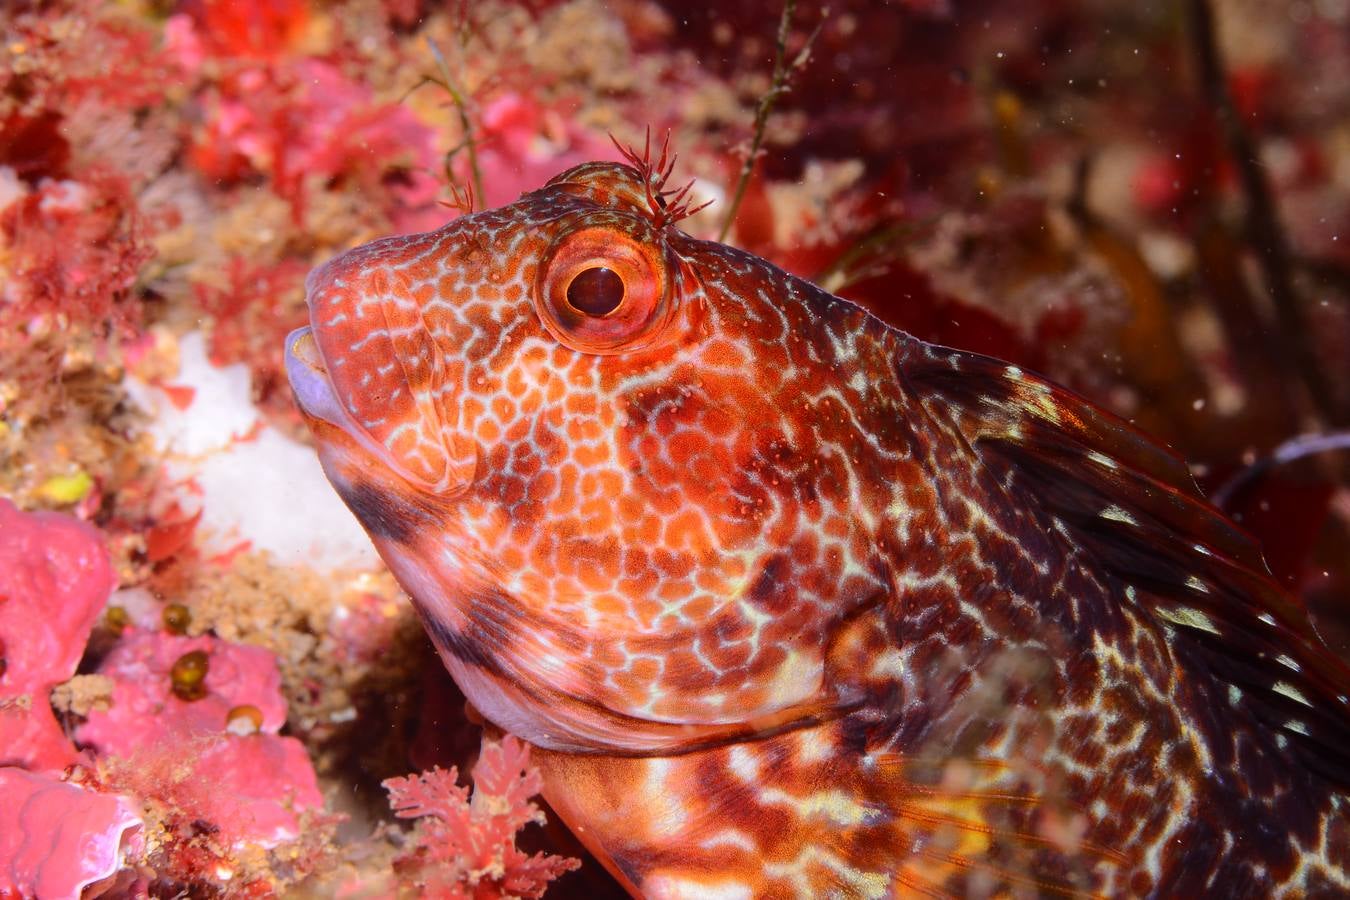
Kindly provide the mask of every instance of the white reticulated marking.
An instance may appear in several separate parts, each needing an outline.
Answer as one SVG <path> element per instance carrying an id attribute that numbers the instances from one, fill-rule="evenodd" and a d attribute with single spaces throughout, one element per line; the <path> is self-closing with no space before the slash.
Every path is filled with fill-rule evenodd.
<path id="1" fill-rule="evenodd" d="M 1112 505 L 1102 510 L 1099 514 L 1101 518 L 1120 522 L 1137 527 L 1140 523 L 1128 512 L 1121 507 L 1116 505 Z"/>
<path id="2" fill-rule="evenodd" d="M 733 745 L 728 752 L 727 764 L 729 771 L 742 781 L 748 784 L 758 784 L 760 772 L 759 758 L 752 752 L 742 745 Z"/>
<path id="3" fill-rule="evenodd" d="M 1167 817 L 1163 831 L 1149 847 L 1145 857 L 1145 866 L 1156 884 L 1162 879 L 1162 853 L 1171 844 L 1173 837 L 1178 831 L 1192 822 L 1195 814 L 1193 793 L 1188 782 L 1184 779 L 1178 779 L 1173 782 L 1175 799 Z"/>
<path id="4" fill-rule="evenodd" d="M 758 799 L 765 804 L 787 806 L 799 815 L 806 817 L 824 816 L 834 823 L 845 826 L 855 826 L 863 824 L 868 814 L 868 808 L 855 800 L 846 792 L 839 790 L 822 791 L 798 797 L 777 788 L 767 788 L 758 793 Z"/>
<path id="5" fill-rule="evenodd" d="M 904 680 L 906 675 L 905 656 L 899 651 L 892 649 L 888 649 L 875 657 L 868 673 L 870 678 L 885 678 L 889 677 L 899 680 Z"/>
<path id="6" fill-rule="evenodd" d="M 1241 690 L 1235 686 L 1230 685 L 1227 692 L 1229 701 L 1231 705 L 1239 705 L 1243 695 Z"/>
<path id="7" fill-rule="evenodd" d="M 1298 662 L 1286 655 L 1283 654 L 1276 658 L 1276 661 L 1288 668 L 1296 672 L 1301 671 L 1301 668 Z"/>
<path id="8" fill-rule="evenodd" d="M 1086 458 L 1090 461 L 1110 470 L 1118 469 L 1119 465 L 1116 460 L 1098 451 L 1092 450 L 1086 452 Z"/>
<path id="9" fill-rule="evenodd" d="M 1216 635 L 1222 634 L 1204 612 L 1187 607 L 1180 607 L 1174 608 L 1158 607 L 1158 615 L 1164 619 L 1175 624 L 1204 631 Z"/>
<path id="10" fill-rule="evenodd" d="M 802 653 L 794 648 L 789 648 L 787 657 L 774 673 L 767 687 L 769 709 L 781 709 L 793 703 L 800 702 L 819 690 L 824 670 L 823 662 L 819 656 L 813 653 Z"/>
<path id="11" fill-rule="evenodd" d="M 731 880 L 712 882 L 657 872 L 645 879 L 641 885 L 641 893 L 656 900 L 750 900 L 753 894 L 749 886 L 738 881 Z"/>
<path id="12" fill-rule="evenodd" d="M 745 850 L 752 853 L 759 853 L 759 848 L 752 836 L 737 828 L 726 828 L 716 832 L 712 835 L 699 843 L 699 846 L 710 849 L 721 846 L 730 846 Z"/>
<path id="13" fill-rule="evenodd" d="M 1189 576 L 1185 583 L 1188 588 L 1200 593 L 1209 593 L 1210 590 L 1208 586 L 1196 576 Z"/>
<path id="14" fill-rule="evenodd" d="M 682 801 L 680 791 L 665 783 L 674 766 L 670 760 L 654 758 L 646 761 L 646 782 L 639 794 L 649 799 L 646 803 L 650 833 L 653 837 L 674 837 L 683 832 L 688 819 L 687 808 Z"/>
<path id="15" fill-rule="evenodd" d="M 1023 370 L 1015 366 L 1009 366 L 1005 368 L 1005 375 L 1009 378 L 1015 380 L 1020 380 L 1024 375 Z"/>
<path id="16" fill-rule="evenodd" d="M 825 729 L 814 728 L 797 731 L 797 757 L 800 763 L 814 763 L 824 761 L 831 758 L 834 754 L 834 745 Z"/>
<path id="17" fill-rule="evenodd" d="M 1291 719 L 1284 724 L 1286 729 L 1306 736 L 1310 736 L 1307 726 L 1301 721 Z"/>
<path id="18" fill-rule="evenodd" d="M 1220 858 L 1228 858 L 1235 844 L 1235 840 L 1233 836 L 1233 832 L 1225 829 L 1222 835 L 1223 845 Z M 1212 889 L 1215 881 L 1218 877 L 1221 871 L 1221 867 L 1216 866 L 1211 871 L 1209 877 L 1206 882 L 1206 889 Z"/>
<path id="19" fill-rule="evenodd" d="M 1272 690 L 1306 706 L 1312 707 L 1312 703 L 1293 685 L 1287 682 L 1280 681 L 1273 686 Z"/>
<path id="20" fill-rule="evenodd" d="M 1263 613 L 1257 616 L 1259 621 L 1269 625 L 1274 626 L 1278 623 L 1276 621 L 1269 613 Z"/>

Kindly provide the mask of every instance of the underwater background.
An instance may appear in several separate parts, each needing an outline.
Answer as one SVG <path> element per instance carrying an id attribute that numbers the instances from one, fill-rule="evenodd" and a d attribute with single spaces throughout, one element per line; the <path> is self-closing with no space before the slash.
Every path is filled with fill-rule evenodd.
<path id="1" fill-rule="evenodd" d="M 304 277 L 314 266 L 375 237 L 435 229 L 467 209 L 507 204 L 566 168 L 668 140 L 698 212 L 680 227 L 755 252 L 926 340 L 989 354 L 1050 376 L 1157 436 L 1188 461 L 1204 491 L 1259 540 L 1274 575 L 1306 602 L 1332 650 L 1350 652 L 1350 490 L 1346 486 L 1350 393 L 1350 99 L 1350 3 L 1211 0 L 1147 3 L 918 0 L 773 3 L 209 0 L 7 2 L 0 9 L 0 896 L 624 896 L 544 805 L 524 744 L 480 740 L 479 720 L 444 672 L 405 598 L 323 476 L 283 375 L 282 338 L 305 322 Z"/>

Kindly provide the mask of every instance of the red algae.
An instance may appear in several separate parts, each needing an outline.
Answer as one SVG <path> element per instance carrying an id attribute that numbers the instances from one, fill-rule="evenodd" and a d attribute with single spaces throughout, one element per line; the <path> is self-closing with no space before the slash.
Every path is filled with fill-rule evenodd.
<path id="1" fill-rule="evenodd" d="M 393 809 L 400 818 L 417 818 L 413 849 L 395 858 L 396 869 L 416 886 L 434 896 L 473 896 L 479 898 L 540 897 L 552 880 L 580 865 L 578 861 L 539 853 L 528 855 L 515 847 L 515 833 L 526 824 L 542 824 L 543 814 L 531 800 L 543 786 L 538 772 L 528 766 L 528 746 L 508 735 L 499 743 L 485 743 L 473 774 L 473 792 L 456 784 L 457 770 L 436 768 L 418 775 L 384 780 Z"/>

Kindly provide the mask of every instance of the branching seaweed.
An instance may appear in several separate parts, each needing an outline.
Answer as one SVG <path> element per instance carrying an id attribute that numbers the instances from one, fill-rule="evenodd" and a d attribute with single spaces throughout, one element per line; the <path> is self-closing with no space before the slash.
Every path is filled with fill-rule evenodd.
<path id="1" fill-rule="evenodd" d="M 822 9 L 821 19 L 791 62 L 787 61 L 787 40 L 796 5 L 795 0 L 785 0 L 777 33 L 774 68 L 770 88 L 759 101 L 756 112 L 751 143 L 739 174 L 737 184 L 718 235 L 719 242 L 726 239 L 746 190 L 763 142 L 767 121 L 777 97 L 788 90 L 788 80 L 792 73 L 801 68 L 809 61 L 811 49 L 829 14 L 828 8 Z"/>
<path id="2" fill-rule="evenodd" d="M 456 111 L 464 138 L 460 144 L 446 152 L 444 165 L 446 178 L 452 189 L 452 207 L 464 209 L 461 204 L 465 195 L 470 205 L 466 212 L 472 211 L 473 198 L 485 196 L 481 169 L 477 154 L 477 142 L 469 112 L 469 103 L 466 93 L 459 88 L 452 76 L 448 62 L 437 44 L 428 36 L 427 44 L 440 72 L 440 78 L 425 76 L 409 90 L 408 95 L 427 83 L 436 84 L 447 92 Z M 462 196 L 450 164 L 452 160 L 462 150 L 466 153 L 469 163 L 471 181 Z"/>
<path id="3" fill-rule="evenodd" d="M 1246 236 L 1256 255 L 1262 279 L 1275 307 L 1279 349 L 1298 372 L 1315 410 L 1330 425 L 1346 424 L 1334 400 L 1334 392 L 1319 365 L 1311 340 L 1309 323 L 1293 282 L 1289 245 L 1267 176 L 1261 165 L 1255 143 L 1242 122 L 1231 93 L 1215 34 L 1213 10 L 1208 0 L 1188 0 L 1187 15 L 1202 88 L 1218 118 L 1246 199 Z"/>

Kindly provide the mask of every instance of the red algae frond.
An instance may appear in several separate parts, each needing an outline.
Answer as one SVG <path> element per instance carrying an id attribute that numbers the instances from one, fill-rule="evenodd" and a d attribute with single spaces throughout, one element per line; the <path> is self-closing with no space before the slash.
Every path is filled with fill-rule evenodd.
<path id="1" fill-rule="evenodd" d="M 542 824 L 544 815 L 530 799 L 543 787 L 538 772 L 529 767 L 529 746 L 508 734 L 500 743 L 485 741 L 473 774 L 474 792 L 457 784 L 457 770 L 436 768 L 418 775 L 388 779 L 383 783 L 390 795 L 390 805 L 400 818 L 418 818 L 415 849 L 401 856 L 397 863 L 403 873 L 425 889 L 435 892 L 460 890 L 481 898 L 540 897 L 551 880 L 579 866 L 579 861 L 541 853 L 528 855 L 515 847 L 516 832 L 529 823 Z"/>

